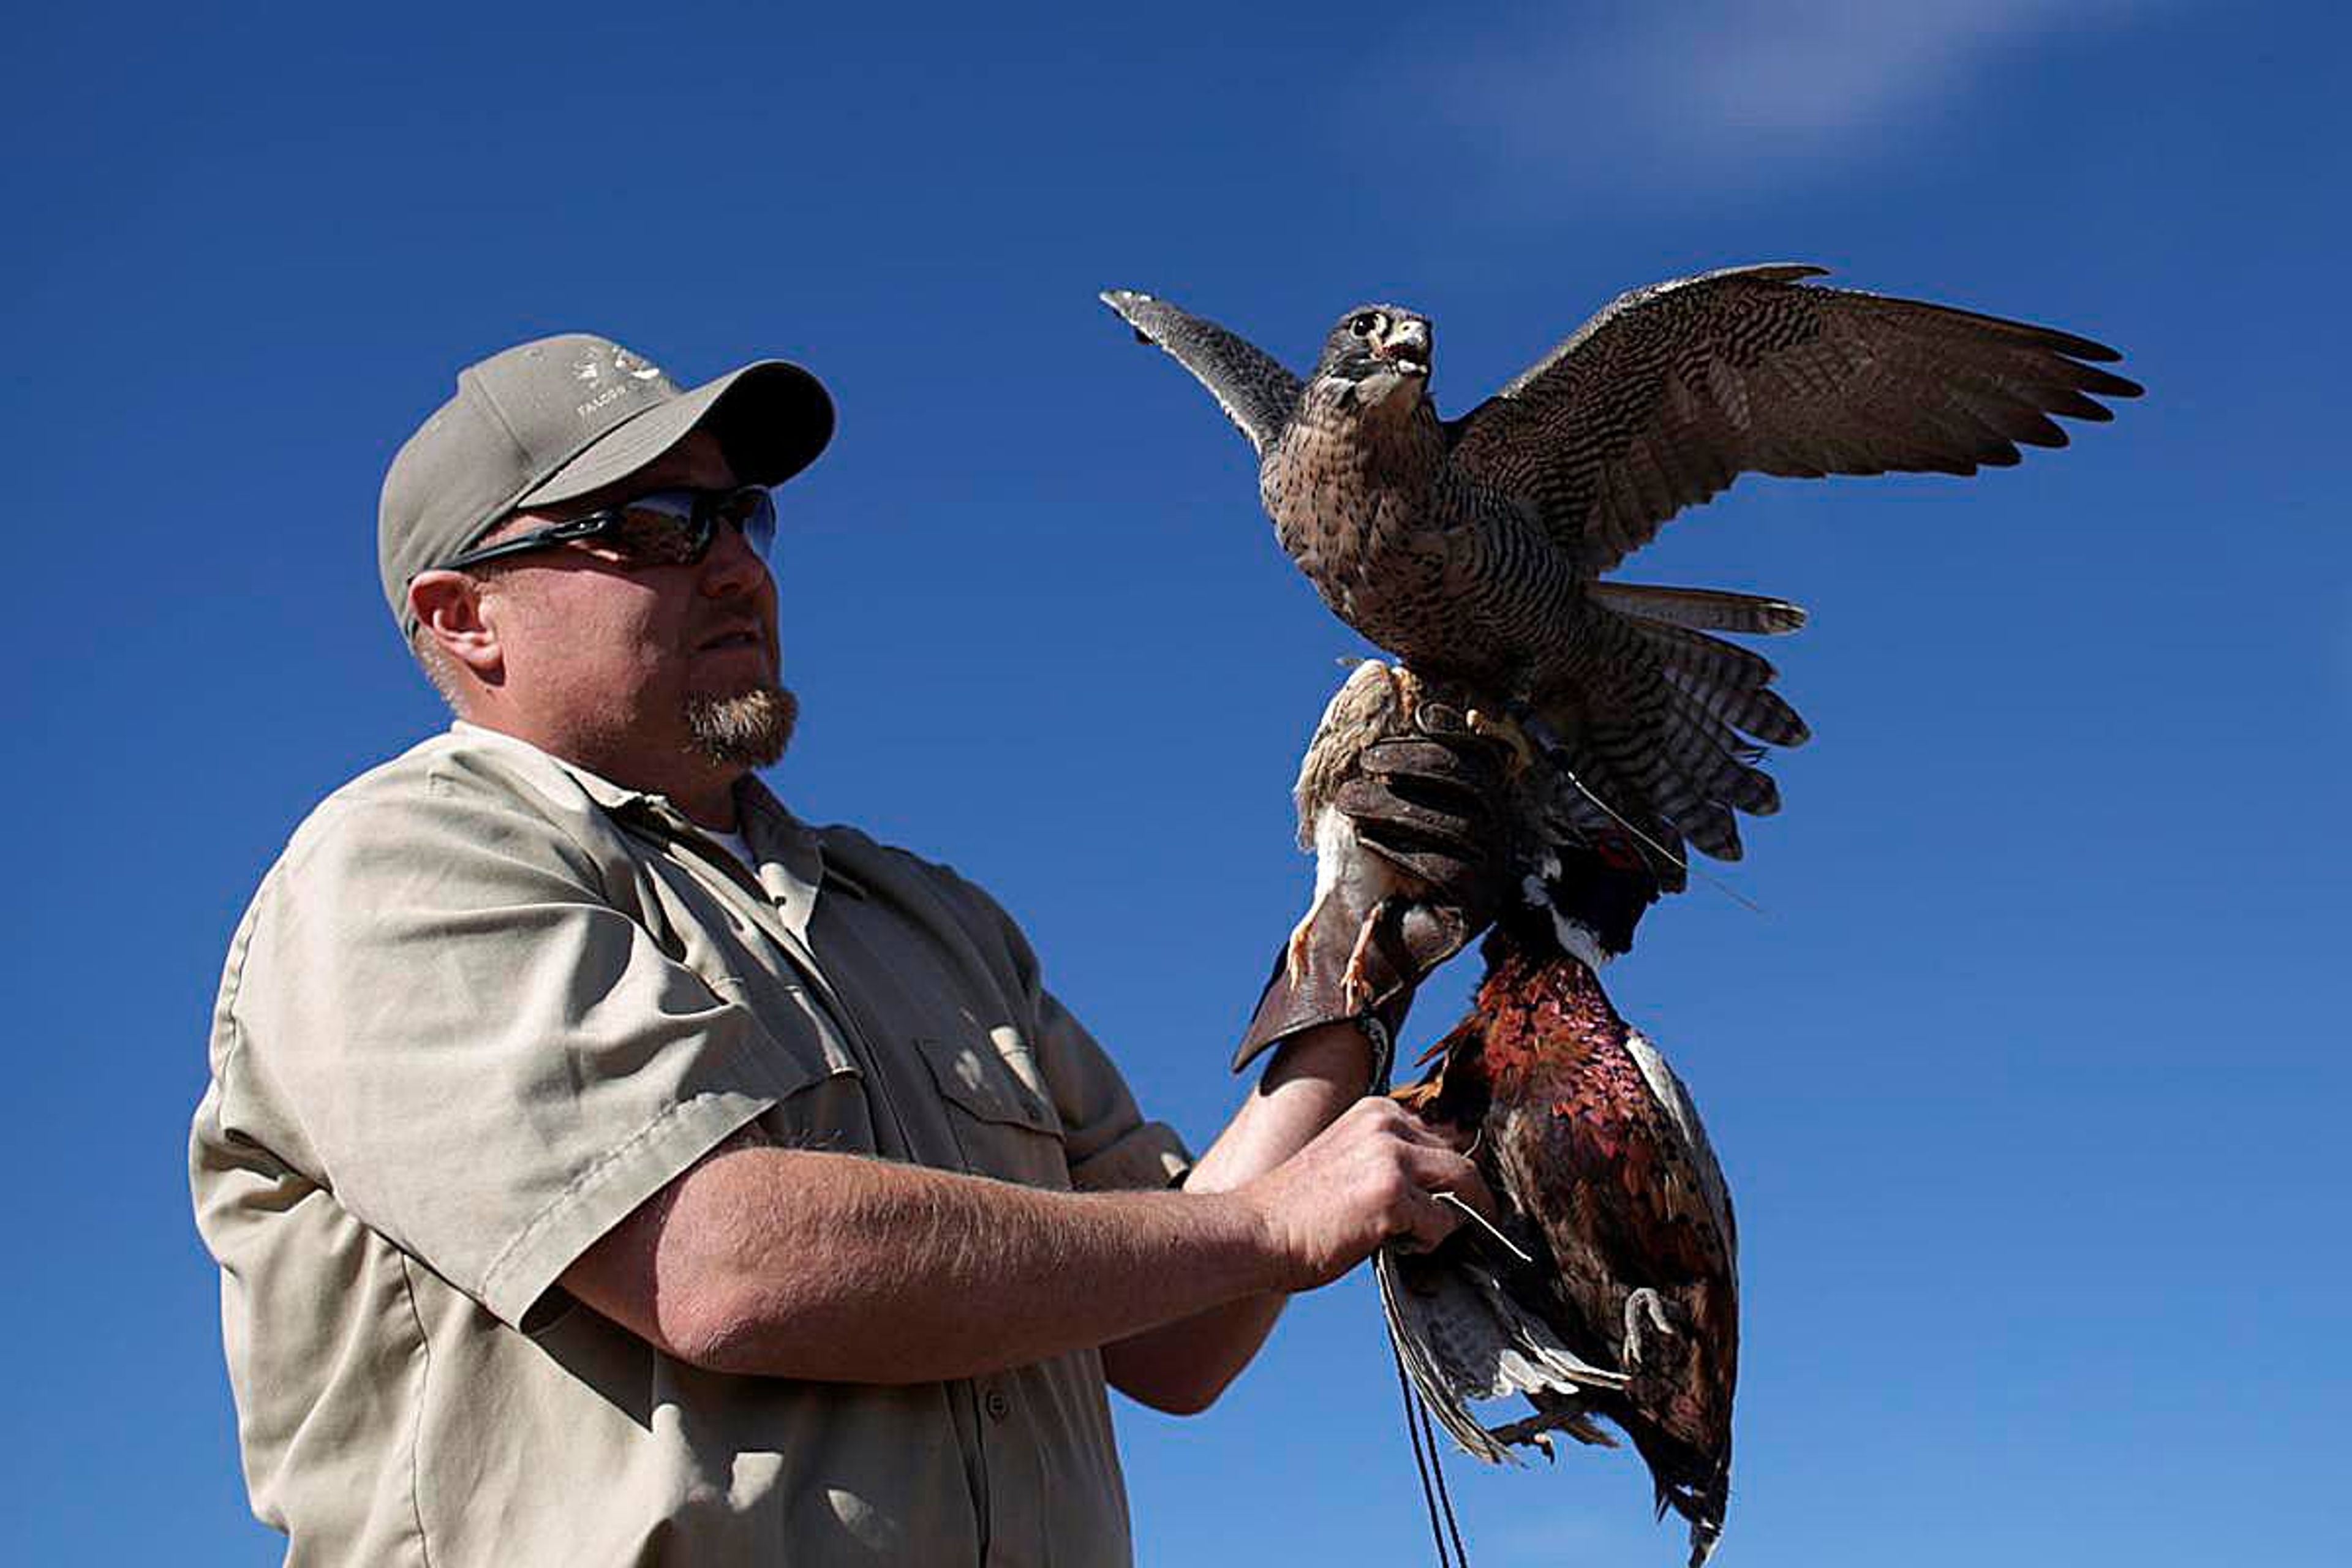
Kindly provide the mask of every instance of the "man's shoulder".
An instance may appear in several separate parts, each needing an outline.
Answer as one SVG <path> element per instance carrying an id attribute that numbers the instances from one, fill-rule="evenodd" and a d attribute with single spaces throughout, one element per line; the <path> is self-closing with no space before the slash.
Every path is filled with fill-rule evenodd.
<path id="1" fill-rule="evenodd" d="M 951 866 L 899 845 L 881 840 L 856 826 L 837 823 L 811 826 L 808 831 L 820 848 L 828 874 L 845 874 L 862 889 L 915 886 L 956 898 L 986 895 Z"/>
<path id="2" fill-rule="evenodd" d="M 333 845 L 348 848 L 381 840 L 395 841 L 435 829 L 481 832 L 499 826 L 574 835 L 595 819 L 595 803 L 578 779 L 560 762 L 521 741 L 461 723 L 427 738 L 345 783 L 321 800 L 294 829 L 278 860 L 278 869 L 299 864 Z"/>

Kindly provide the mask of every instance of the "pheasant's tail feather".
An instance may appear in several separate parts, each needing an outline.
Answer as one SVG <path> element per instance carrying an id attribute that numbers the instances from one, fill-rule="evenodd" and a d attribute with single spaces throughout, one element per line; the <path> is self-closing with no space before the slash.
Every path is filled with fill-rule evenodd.
<path id="1" fill-rule="evenodd" d="M 1719 1494 L 1685 1500 L 1680 1497 L 1669 1498 L 1661 1490 L 1659 1509 L 1662 1516 L 1668 1505 L 1687 1521 L 1690 1550 L 1686 1568 L 1704 1568 L 1721 1538 L 1726 1500 Z"/>
<path id="2" fill-rule="evenodd" d="M 1656 1512 L 1662 1520 L 1670 1510 L 1687 1522 L 1690 1547 L 1689 1568 L 1702 1568 L 1720 1540 L 1728 1502 L 1728 1451 L 1706 1455 L 1666 1436 L 1656 1425 L 1637 1412 L 1612 1409 L 1611 1415 L 1626 1433 L 1651 1472 Z"/>

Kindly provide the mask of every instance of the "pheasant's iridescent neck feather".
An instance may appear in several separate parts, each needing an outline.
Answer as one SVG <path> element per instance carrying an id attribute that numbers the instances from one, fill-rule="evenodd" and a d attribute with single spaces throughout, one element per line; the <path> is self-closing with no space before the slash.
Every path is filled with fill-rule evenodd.
<path id="1" fill-rule="evenodd" d="M 1520 948 L 1496 943 L 1488 951 L 1491 967 L 1481 986 L 1476 1011 L 1482 1019 L 1482 1053 L 1486 1072 L 1499 1089 L 1539 1073 L 1558 1073 L 1563 1065 L 1591 1049 L 1623 1040 L 1626 1029 L 1591 969 L 1580 960 L 1560 953 L 1538 960 Z"/>

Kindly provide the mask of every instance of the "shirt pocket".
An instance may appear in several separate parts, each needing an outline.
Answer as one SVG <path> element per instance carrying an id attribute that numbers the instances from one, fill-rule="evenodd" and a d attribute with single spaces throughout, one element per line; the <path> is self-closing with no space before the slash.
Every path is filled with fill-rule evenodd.
<path id="1" fill-rule="evenodd" d="M 1026 1056 L 1026 1047 L 1016 1040 L 1003 1043 L 975 1036 L 916 1036 L 913 1042 L 947 1107 L 949 1122 L 967 1172 L 1036 1187 L 1068 1191 L 1071 1184 L 1060 1121 L 1052 1105 L 1007 1061 L 1006 1051 Z"/>

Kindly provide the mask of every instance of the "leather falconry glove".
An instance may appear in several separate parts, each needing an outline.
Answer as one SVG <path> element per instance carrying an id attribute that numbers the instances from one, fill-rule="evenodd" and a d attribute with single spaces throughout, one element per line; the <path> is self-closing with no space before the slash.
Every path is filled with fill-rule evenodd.
<path id="1" fill-rule="evenodd" d="M 1236 1072 L 1271 1046 L 1305 1029 L 1329 1022 L 1357 1021 L 1373 1044 L 1373 1089 L 1386 1088 L 1393 1041 L 1418 983 L 1490 926 L 1516 882 L 1507 766 L 1512 753 L 1503 742 L 1469 728 L 1460 708 L 1434 701 L 1415 701 L 1409 722 L 1394 714 L 1400 732 L 1370 741 L 1335 730 L 1338 700 L 1309 749 L 1299 788 L 1302 827 L 1312 832 L 1318 855 L 1317 897 L 1280 955 L 1234 1057 Z M 1318 750 L 1361 746 L 1351 762 L 1339 751 L 1339 784 L 1316 801 Z"/>

